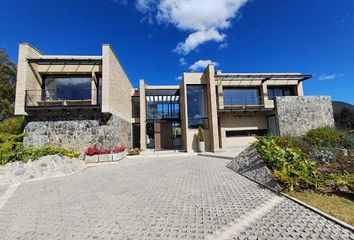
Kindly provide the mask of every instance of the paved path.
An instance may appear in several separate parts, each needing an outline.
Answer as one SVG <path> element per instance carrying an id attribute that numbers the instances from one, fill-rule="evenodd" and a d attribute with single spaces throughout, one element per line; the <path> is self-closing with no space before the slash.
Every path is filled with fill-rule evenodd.
<path id="1" fill-rule="evenodd" d="M 227 160 L 193 156 L 180 157 L 137 159 L 126 159 L 115 165 L 107 165 L 88 168 L 72 176 L 25 183 L 20 185 L 0 211 L 0 239 L 153 239 L 300 239 L 354 239 L 354 234 L 285 198 L 278 196 L 243 177 L 225 167 Z"/>

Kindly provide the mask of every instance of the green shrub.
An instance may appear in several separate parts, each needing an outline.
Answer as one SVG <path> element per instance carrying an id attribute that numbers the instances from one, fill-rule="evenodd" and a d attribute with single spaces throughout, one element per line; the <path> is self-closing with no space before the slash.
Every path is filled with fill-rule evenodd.
<path id="1" fill-rule="evenodd" d="M 45 156 L 59 154 L 57 155 L 67 156 L 71 158 L 75 158 L 79 157 L 80 153 L 69 149 L 56 147 L 51 145 L 45 145 L 47 146 L 39 147 L 34 147 L 24 148 L 22 151 L 18 152 L 16 156 L 18 160 L 25 162 L 31 161 L 39 158 Z"/>
<path id="2" fill-rule="evenodd" d="M 341 138 L 342 137 L 340 133 L 334 129 L 330 127 L 323 127 L 319 128 L 313 129 L 307 132 L 304 137 L 304 140 L 310 143 L 311 144 L 318 146 L 326 146 L 330 145 L 331 146 L 335 146 L 340 142 Z"/>
<path id="3" fill-rule="evenodd" d="M 139 148 L 132 148 L 128 150 L 128 154 L 131 155 L 139 155 L 141 151 Z"/>
<path id="4" fill-rule="evenodd" d="M 344 148 L 354 150 L 354 132 L 344 131 L 340 133 L 343 137 L 342 144 Z"/>
<path id="5" fill-rule="evenodd" d="M 4 133 L 0 133 L 0 144 L 3 143 L 10 141 L 17 142 L 22 142 L 24 137 L 28 134 L 24 133 L 18 134 L 10 134 Z"/>
<path id="6" fill-rule="evenodd" d="M 328 146 L 327 147 L 313 148 L 310 152 L 309 154 L 311 159 L 316 162 L 322 164 L 329 163 L 336 159 L 336 150 L 334 147 Z"/>
<path id="7" fill-rule="evenodd" d="M 205 141 L 204 132 L 203 128 L 200 126 L 198 127 L 198 131 L 197 135 L 198 141 L 203 142 Z"/>
<path id="8" fill-rule="evenodd" d="M 19 134 L 23 132 L 24 124 L 24 117 L 20 116 L 22 117 L 13 117 L 0 121 L 0 133 L 15 134 Z"/>
<path id="9" fill-rule="evenodd" d="M 22 151 L 23 147 L 22 143 L 23 137 L 27 134 L 22 133 L 17 135 L 14 134 L 0 133 L 0 164 L 3 165 L 7 163 L 8 162 L 13 161 L 16 157 L 16 153 Z"/>
<path id="10" fill-rule="evenodd" d="M 318 174 L 315 162 L 309 160 L 307 156 L 298 148 L 292 147 L 283 147 L 278 145 L 279 139 L 278 137 L 260 137 L 253 145 L 264 159 L 265 163 L 273 172 L 273 178 L 282 183 L 285 187 L 287 189 L 291 191 L 295 189 L 304 188 L 311 188 L 316 187 L 320 185 L 320 181 L 318 178 Z"/>

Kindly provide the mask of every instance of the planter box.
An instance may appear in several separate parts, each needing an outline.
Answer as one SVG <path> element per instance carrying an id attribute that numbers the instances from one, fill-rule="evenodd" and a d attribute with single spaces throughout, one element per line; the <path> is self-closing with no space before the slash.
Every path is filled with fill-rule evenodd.
<path id="1" fill-rule="evenodd" d="M 86 155 L 84 156 L 85 162 L 90 163 L 97 163 L 99 160 L 98 155 L 96 155 L 90 156 Z"/>
<path id="2" fill-rule="evenodd" d="M 118 161 L 126 157 L 127 153 L 126 151 L 118 153 L 113 153 L 112 156 L 112 161 Z"/>
<path id="3" fill-rule="evenodd" d="M 90 156 L 86 155 L 85 154 L 84 158 L 87 163 L 91 163 L 104 162 L 118 161 L 126 157 L 127 153 L 125 150 L 124 152 L 109 154 L 102 154 Z"/>
<path id="4" fill-rule="evenodd" d="M 100 162 L 107 162 L 112 161 L 112 154 L 99 154 L 98 156 L 97 154 L 99 161 Z"/>

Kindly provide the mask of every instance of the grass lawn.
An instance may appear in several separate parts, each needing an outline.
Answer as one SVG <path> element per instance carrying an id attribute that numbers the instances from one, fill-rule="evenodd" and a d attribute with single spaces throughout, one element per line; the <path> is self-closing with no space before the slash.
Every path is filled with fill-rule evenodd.
<path id="1" fill-rule="evenodd" d="M 312 192 L 287 192 L 287 194 L 302 201 L 327 213 L 353 226 L 354 226 L 354 202 L 346 198 L 335 195 L 329 195 Z"/>

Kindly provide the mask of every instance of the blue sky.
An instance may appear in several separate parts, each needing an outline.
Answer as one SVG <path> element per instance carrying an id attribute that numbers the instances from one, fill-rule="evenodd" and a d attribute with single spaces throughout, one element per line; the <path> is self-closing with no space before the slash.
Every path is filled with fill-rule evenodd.
<path id="1" fill-rule="evenodd" d="M 137 86 L 140 78 L 144 78 L 149 84 L 178 84 L 181 73 L 192 69 L 197 71 L 208 61 L 218 62 L 216 69 L 220 69 L 224 72 L 299 72 L 313 74 L 313 78 L 304 83 L 305 95 L 331 95 L 334 100 L 345 101 L 354 104 L 354 0 L 331 1 L 327 0 L 163 0 L 31 0 L 0 0 L 0 46 L 6 49 L 12 59 L 17 62 L 18 42 L 28 42 L 47 54 L 100 55 L 102 43 L 110 43 L 118 56 L 134 86 Z"/>

